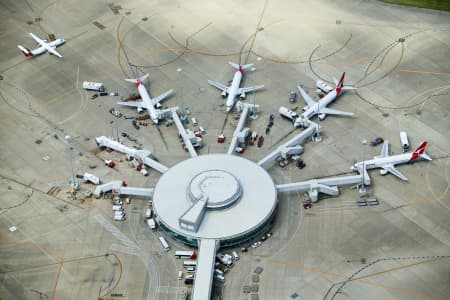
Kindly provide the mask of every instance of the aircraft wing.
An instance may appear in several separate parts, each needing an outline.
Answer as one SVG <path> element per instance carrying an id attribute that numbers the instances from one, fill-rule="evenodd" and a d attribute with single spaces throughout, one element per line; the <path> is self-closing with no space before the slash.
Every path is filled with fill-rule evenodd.
<path id="1" fill-rule="evenodd" d="M 246 93 L 258 90 L 265 87 L 263 86 L 265 85 L 257 85 L 259 86 L 249 87 L 239 88 L 239 92 L 240 94 L 245 93 Z"/>
<path id="2" fill-rule="evenodd" d="M 49 46 L 47 49 L 49 52 L 50 53 L 60 58 L 64 57 L 54 49 L 56 48 L 54 48 Z"/>
<path id="3" fill-rule="evenodd" d="M 389 155 L 389 145 L 388 147 L 389 143 L 388 140 L 385 140 L 383 144 L 382 149 L 380 155 L 380 157 L 388 157 Z"/>
<path id="4" fill-rule="evenodd" d="M 303 98 L 307 104 L 308 107 L 313 107 L 317 105 L 317 102 L 312 99 L 304 90 L 301 86 L 300 83 L 297 87 Z"/>
<path id="5" fill-rule="evenodd" d="M 228 93 L 229 87 L 226 86 L 220 83 L 210 80 L 208 80 L 208 83 L 225 92 Z"/>
<path id="6" fill-rule="evenodd" d="M 134 107 L 143 107 L 145 108 L 143 101 L 130 101 L 126 102 L 117 102 L 117 104 L 125 106 Z"/>
<path id="7" fill-rule="evenodd" d="M 348 116 L 352 116 L 355 114 L 348 112 L 346 112 L 338 110 L 327 108 L 323 108 L 318 112 L 325 114 L 337 115 Z"/>
<path id="8" fill-rule="evenodd" d="M 32 33 L 29 33 L 29 34 L 39 45 L 43 46 L 45 43 L 45 41 L 44 41 Z"/>
<path id="9" fill-rule="evenodd" d="M 383 165 L 382 168 L 388 172 L 396 176 L 402 180 L 407 181 L 409 179 L 400 172 L 392 165 Z"/>
<path id="10" fill-rule="evenodd" d="M 156 97 L 151 99 L 152 105 L 156 106 L 160 102 L 166 98 L 171 94 L 173 93 L 173 89 L 169 89 L 171 90 L 167 91 L 164 93 Z"/>

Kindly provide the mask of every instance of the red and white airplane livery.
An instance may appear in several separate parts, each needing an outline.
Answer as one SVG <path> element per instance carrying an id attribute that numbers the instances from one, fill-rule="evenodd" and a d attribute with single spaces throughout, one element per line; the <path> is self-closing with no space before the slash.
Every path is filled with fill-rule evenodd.
<path id="1" fill-rule="evenodd" d="M 49 42 L 46 40 L 41 39 L 33 34 L 34 33 L 29 33 L 29 35 L 41 46 L 33 50 L 31 50 L 27 48 L 20 45 L 17 46 L 26 57 L 32 57 L 38 55 L 39 55 L 48 51 L 49 54 L 52 54 L 60 58 L 64 57 L 59 53 L 56 51 L 56 47 L 57 47 L 65 43 L 65 40 L 61 38 L 57 39 L 53 41 Z"/>
<path id="2" fill-rule="evenodd" d="M 226 86 L 220 83 L 208 79 L 208 83 L 223 91 L 222 92 L 222 96 L 227 97 L 226 108 L 228 113 L 232 109 L 235 103 L 235 99 L 238 94 L 241 99 L 245 99 L 246 93 L 250 92 L 255 91 L 264 87 L 264 85 L 260 85 L 252 87 L 239 88 L 243 74 L 243 70 L 244 70 L 252 66 L 252 64 L 241 65 L 231 62 L 228 63 L 237 70 L 233 78 L 232 82 L 230 86 Z"/>
<path id="3" fill-rule="evenodd" d="M 407 177 L 398 171 L 395 167 L 395 165 L 413 162 L 419 159 L 423 159 L 431 161 L 433 159 L 425 153 L 425 149 L 427 145 L 426 141 L 422 142 L 418 148 L 414 152 L 401 154 L 399 155 L 389 156 L 388 149 L 388 141 L 386 140 L 383 145 L 380 156 L 376 156 L 371 160 L 360 162 L 355 163 L 351 168 L 352 170 L 357 171 L 361 173 L 363 169 L 369 170 L 376 168 L 381 168 L 380 173 L 382 175 L 386 175 L 388 172 L 396 176 L 402 180 L 407 181 Z"/>
<path id="4" fill-rule="evenodd" d="M 169 90 L 155 98 L 151 98 L 146 88 L 142 82 L 150 75 L 146 73 L 146 75 L 139 77 L 136 79 L 125 79 L 126 81 L 131 82 L 136 84 L 139 93 L 141 97 L 142 101 L 138 101 L 118 102 L 119 105 L 128 106 L 137 108 L 138 112 L 140 112 L 144 109 L 147 109 L 150 117 L 154 124 L 158 124 L 158 121 L 162 118 L 162 114 L 161 110 L 155 108 L 155 106 L 160 108 L 160 102 L 163 100 L 173 92 L 173 88 Z"/>
<path id="5" fill-rule="evenodd" d="M 327 107 L 330 103 L 334 101 L 344 90 L 350 90 L 355 88 L 344 85 L 345 71 L 338 82 L 334 77 L 336 88 L 332 89 L 329 93 L 317 102 L 312 99 L 305 91 L 299 83 L 298 87 L 297 87 L 302 96 L 307 104 L 307 106 L 303 108 L 304 112 L 298 117 L 294 124 L 295 127 L 302 125 L 305 121 L 318 114 L 319 114 L 319 119 L 322 120 L 327 116 L 327 114 L 347 116 L 353 116 L 353 113 L 349 112 L 340 111 L 335 109 L 331 109 Z"/>

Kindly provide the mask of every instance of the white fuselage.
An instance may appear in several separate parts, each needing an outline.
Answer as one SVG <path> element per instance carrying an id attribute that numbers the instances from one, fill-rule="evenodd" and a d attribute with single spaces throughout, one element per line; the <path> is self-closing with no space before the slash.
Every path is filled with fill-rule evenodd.
<path id="1" fill-rule="evenodd" d="M 359 162 L 355 164 L 355 167 L 363 169 L 362 168 L 364 163 L 364 166 L 367 170 L 381 167 L 384 165 L 394 165 L 407 163 L 411 160 L 412 154 L 413 153 L 407 153 L 403 154 L 385 157 L 375 157 L 371 160 L 367 160 L 363 162 Z"/>
<path id="2" fill-rule="evenodd" d="M 148 112 L 150 117 L 155 124 L 158 124 L 159 119 L 158 114 L 152 103 L 151 99 L 144 85 L 140 82 L 139 81 L 137 85 L 138 87 L 138 91 L 140 95 L 144 105 L 144 108 L 146 108 Z"/>
<path id="3" fill-rule="evenodd" d="M 308 119 L 308 120 L 319 113 L 320 114 L 321 109 L 326 107 L 332 102 L 336 99 L 337 95 L 338 95 L 336 89 L 333 89 L 333 90 L 321 99 L 318 101 L 318 105 L 310 106 L 301 114 L 304 118 Z"/>
<path id="4" fill-rule="evenodd" d="M 234 76 L 230 88 L 229 86 L 228 98 L 227 96 L 226 107 L 227 111 L 229 111 L 233 108 L 235 101 L 236 96 L 239 94 L 239 90 L 242 77 L 242 73 L 240 71 L 236 71 L 235 75 Z"/>

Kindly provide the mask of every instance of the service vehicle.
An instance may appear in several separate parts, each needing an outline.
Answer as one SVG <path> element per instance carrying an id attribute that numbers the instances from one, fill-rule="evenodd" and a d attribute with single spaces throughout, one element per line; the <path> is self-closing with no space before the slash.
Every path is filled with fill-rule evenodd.
<path id="1" fill-rule="evenodd" d="M 166 251 L 166 252 L 170 250 L 170 246 L 169 245 L 163 236 L 160 236 L 159 239 L 161 245 L 164 251 Z"/>
<path id="2" fill-rule="evenodd" d="M 195 260 L 186 260 L 184 261 L 183 262 L 183 266 L 184 268 L 191 267 L 196 267 L 197 265 L 197 261 Z"/>
<path id="3" fill-rule="evenodd" d="M 151 218 L 147 220 L 147 224 L 152 231 L 156 231 L 156 224 L 153 218 Z"/>
<path id="4" fill-rule="evenodd" d="M 407 152 L 409 150 L 410 146 L 408 138 L 406 132 L 402 131 L 401 133 L 400 131 L 400 138 L 402 146 L 403 152 Z"/>
<path id="5" fill-rule="evenodd" d="M 102 92 L 106 91 L 105 90 L 103 83 L 99 83 L 93 82 L 84 81 L 83 84 L 83 89 L 88 90 L 92 90 Z"/>
<path id="6" fill-rule="evenodd" d="M 297 93 L 295 91 L 291 91 L 289 97 L 289 102 L 292 103 L 296 102 L 297 100 Z"/>
<path id="7" fill-rule="evenodd" d="M 262 243 L 260 242 L 262 241 L 258 241 L 254 243 L 250 246 L 253 248 L 256 248 L 260 247 Z"/>
<path id="8" fill-rule="evenodd" d="M 175 255 L 174 253 L 175 258 L 179 259 L 183 258 L 184 259 L 192 259 L 192 260 L 196 259 L 197 255 L 195 251 L 175 251 Z"/>
<path id="9" fill-rule="evenodd" d="M 113 205 L 112 208 L 113 211 L 123 211 L 122 205 Z"/>

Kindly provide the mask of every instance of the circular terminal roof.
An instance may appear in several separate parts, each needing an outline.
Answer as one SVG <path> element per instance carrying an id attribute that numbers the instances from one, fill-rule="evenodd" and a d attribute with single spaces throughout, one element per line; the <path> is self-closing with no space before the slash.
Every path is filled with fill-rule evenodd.
<path id="1" fill-rule="evenodd" d="M 181 162 L 172 167 L 162 175 L 155 187 L 153 197 L 153 208 L 160 221 L 167 227 L 179 234 L 196 239 L 202 238 L 221 239 L 235 238 L 253 231 L 268 220 L 276 209 L 277 199 L 276 189 L 271 177 L 263 168 L 251 161 L 240 157 L 224 154 L 211 154 L 191 158 Z M 205 212 L 196 231 L 180 228 L 180 218 L 194 209 L 194 215 L 198 215 L 194 208 L 196 205 Z"/>
<path id="2" fill-rule="evenodd" d="M 207 201 L 206 207 L 210 208 L 216 208 L 228 206 L 238 200 L 242 194 L 239 182 L 232 174 L 221 170 L 210 170 L 199 173 L 192 179 L 189 185 L 189 195 L 193 204 L 199 200 L 204 199 Z"/>

